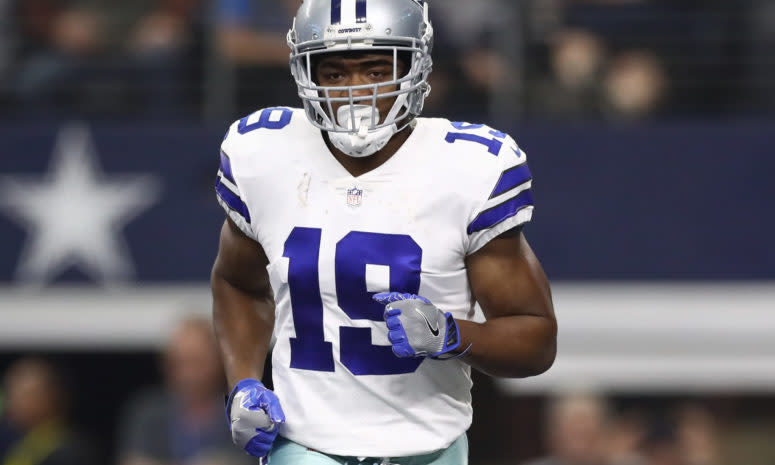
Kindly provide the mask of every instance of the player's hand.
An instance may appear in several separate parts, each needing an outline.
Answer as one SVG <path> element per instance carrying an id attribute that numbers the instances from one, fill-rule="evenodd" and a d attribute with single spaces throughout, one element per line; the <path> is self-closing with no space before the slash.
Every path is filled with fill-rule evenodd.
<path id="1" fill-rule="evenodd" d="M 427 299 L 418 295 L 392 292 L 374 294 L 373 299 L 386 306 L 383 315 L 388 327 L 388 338 L 392 345 L 392 349 L 396 356 L 404 358 L 409 357 L 430 357 L 437 358 L 458 348 L 460 341 L 459 329 L 455 320 L 450 313 L 444 313 L 436 307 Z"/>
<path id="2" fill-rule="evenodd" d="M 285 416 L 277 396 L 256 379 L 244 379 L 237 384 L 230 395 L 227 403 L 226 410 L 233 442 L 251 455 L 259 458 L 267 455 L 278 432 L 277 424 L 285 422 Z"/>

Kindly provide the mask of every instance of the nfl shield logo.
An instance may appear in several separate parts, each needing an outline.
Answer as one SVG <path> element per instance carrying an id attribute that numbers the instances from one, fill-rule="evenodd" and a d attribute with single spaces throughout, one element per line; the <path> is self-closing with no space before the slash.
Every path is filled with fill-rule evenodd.
<path id="1" fill-rule="evenodd" d="M 347 190 L 347 205 L 351 207 L 356 207 L 360 205 L 362 197 L 363 190 L 356 187 Z"/>

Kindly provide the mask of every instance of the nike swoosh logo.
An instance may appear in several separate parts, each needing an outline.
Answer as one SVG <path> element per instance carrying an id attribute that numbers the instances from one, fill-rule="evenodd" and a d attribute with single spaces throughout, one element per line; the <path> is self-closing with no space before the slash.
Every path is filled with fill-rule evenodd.
<path id="1" fill-rule="evenodd" d="M 439 331 L 438 324 L 436 328 L 433 327 L 430 322 L 427 318 L 424 313 L 418 310 L 416 310 L 423 318 L 426 322 L 427 325 L 433 336 L 437 336 L 439 335 Z"/>

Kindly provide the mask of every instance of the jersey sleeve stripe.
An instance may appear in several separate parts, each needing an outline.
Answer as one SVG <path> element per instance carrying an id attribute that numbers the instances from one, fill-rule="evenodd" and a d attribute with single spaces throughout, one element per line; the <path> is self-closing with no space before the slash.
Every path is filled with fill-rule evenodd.
<path id="1" fill-rule="evenodd" d="M 498 181 L 489 198 L 491 199 L 517 187 L 532 179 L 530 171 L 526 162 L 503 171 Z"/>
<path id="2" fill-rule="evenodd" d="M 231 183 L 236 184 L 232 174 L 231 164 L 228 155 L 221 149 L 220 156 L 220 167 L 224 177 L 230 181 Z"/>
<path id="3" fill-rule="evenodd" d="M 241 215 L 245 219 L 247 223 L 251 222 L 249 211 L 246 205 L 239 196 L 233 192 L 222 182 L 220 176 L 216 181 L 216 191 L 219 197 L 226 206 L 233 211 Z"/>
<path id="4" fill-rule="evenodd" d="M 533 205 L 533 200 L 531 190 L 524 190 L 519 194 L 512 198 L 494 206 L 480 213 L 467 228 L 467 233 L 470 235 L 478 231 L 490 228 L 517 214 L 521 210 L 526 207 Z"/>

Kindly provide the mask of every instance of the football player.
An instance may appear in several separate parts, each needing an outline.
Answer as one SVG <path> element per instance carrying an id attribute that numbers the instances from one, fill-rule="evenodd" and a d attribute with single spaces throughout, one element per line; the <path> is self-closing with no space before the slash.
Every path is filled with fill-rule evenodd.
<path id="1" fill-rule="evenodd" d="M 303 0 L 288 36 L 291 69 L 304 108 L 265 108 L 234 123 L 223 141 L 216 187 L 219 201 L 227 213 L 212 274 L 214 321 L 231 391 L 226 409 L 234 442 L 254 456 L 269 456 L 272 465 L 381 463 L 453 465 L 467 464 L 466 431 L 472 422 L 470 367 L 494 376 L 528 377 L 549 369 L 555 357 L 557 328 L 547 278 L 520 229 L 532 216 L 531 176 L 524 153 L 510 136 L 488 126 L 419 117 L 428 91 L 433 33 L 426 3 L 418 0 Z M 273 391 L 266 388 L 260 379 L 272 337 Z M 480 304 L 485 318 L 475 321 L 475 301 Z"/>

